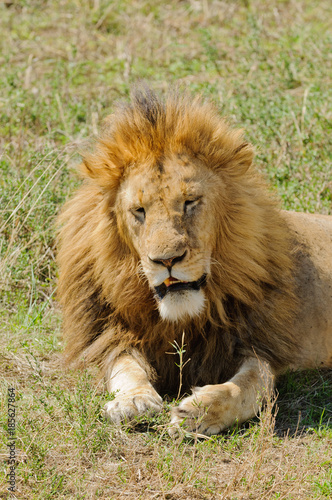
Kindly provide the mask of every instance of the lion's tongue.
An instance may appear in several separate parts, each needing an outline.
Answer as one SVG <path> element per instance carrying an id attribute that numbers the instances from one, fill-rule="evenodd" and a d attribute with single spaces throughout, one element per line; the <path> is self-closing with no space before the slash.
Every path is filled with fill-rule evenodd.
<path id="1" fill-rule="evenodd" d="M 182 281 L 177 279 L 173 277 L 168 277 L 164 282 L 164 283 L 166 286 L 167 287 L 171 286 L 173 283 L 182 282 Z"/>

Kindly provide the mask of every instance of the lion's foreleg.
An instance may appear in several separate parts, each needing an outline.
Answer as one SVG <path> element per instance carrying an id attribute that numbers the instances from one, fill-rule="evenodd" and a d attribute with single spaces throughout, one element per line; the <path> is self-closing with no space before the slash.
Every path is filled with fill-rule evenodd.
<path id="1" fill-rule="evenodd" d="M 144 359 L 140 363 L 132 354 L 123 354 L 114 359 L 110 359 L 106 371 L 106 384 L 107 388 L 110 393 L 115 392 L 115 399 L 107 403 L 104 408 L 104 415 L 116 424 L 122 421 L 129 421 L 142 414 L 161 411 L 162 407 L 162 399 L 151 384 L 148 374 L 148 364 L 144 370 Z"/>
<path id="2" fill-rule="evenodd" d="M 269 364 L 256 358 L 247 358 L 243 363 L 240 369 L 231 380 L 225 383 L 194 388 L 192 396 L 185 398 L 177 407 L 173 408 L 171 423 L 175 426 L 182 423 L 188 430 L 207 435 L 216 434 L 237 422 L 241 423 L 257 414 L 261 406 L 262 401 L 271 394 L 274 384 L 274 376 Z"/>

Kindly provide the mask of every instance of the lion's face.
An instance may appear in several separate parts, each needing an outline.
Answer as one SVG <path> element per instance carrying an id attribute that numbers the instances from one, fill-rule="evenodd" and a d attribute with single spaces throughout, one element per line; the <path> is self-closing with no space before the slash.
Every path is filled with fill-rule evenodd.
<path id="1" fill-rule="evenodd" d="M 204 309 L 206 301 L 204 287 L 210 273 L 211 257 L 215 242 L 216 207 L 222 191 L 219 178 L 200 162 L 181 155 L 174 155 L 160 161 L 157 165 L 152 159 L 142 164 L 132 167 L 121 185 L 118 195 L 116 207 L 118 219 L 127 238 L 139 256 L 142 270 L 156 299 L 161 317 L 166 320 L 177 321 L 200 314 Z"/>

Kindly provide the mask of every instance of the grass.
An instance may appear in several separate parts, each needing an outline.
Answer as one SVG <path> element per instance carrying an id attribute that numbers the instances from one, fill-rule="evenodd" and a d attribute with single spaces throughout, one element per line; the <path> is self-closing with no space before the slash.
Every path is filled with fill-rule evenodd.
<path id="1" fill-rule="evenodd" d="M 7 463 L 1 465 L 0 498 L 45 499 L 49 498 L 222 499 L 320 499 L 332 497 L 331 454 L 332 377 L 330 371 L 286 375 L 279 383 L 278 412 L 275 416 L 270 403 L 260 418 L 208 440 L 180 439 L 174 441 L 167 435 L 168 403 L 160 417 L 138 420 L 137 426 L 116 428 L 102 419 L 101 410 L 108 397 L 93 381 L 93 373 L 64 371 L 61 362 L 60 314 L 54 297 L 56 272 L 55 264 L 54 217 L 79 182 L 72 171 L 79 160 L 78 152 L 88 147 L 102 120 L 112 109 L 114 100 L 127 97 L 130 84 L 143 77 L 161 91 L 176 80 L 214 100 L 232 124 L 245 128 L 248 139 L 257 147 L 257 167 L 265 174 L 284 208 L 331 214 L 332 187 L 331 164 L 331 34 L 329 23 L 332 12 L 329 0 L 274 0 L 212 1 L 80 0 L 16 0 L 0 3 L 0 326 L 1 424 L 7 429 L 7 387 L 16 387 L 17 488 L 14 496 L 7 491 Z M 8 459 L 6 431 L 1 436 L 1 457 Z"/>

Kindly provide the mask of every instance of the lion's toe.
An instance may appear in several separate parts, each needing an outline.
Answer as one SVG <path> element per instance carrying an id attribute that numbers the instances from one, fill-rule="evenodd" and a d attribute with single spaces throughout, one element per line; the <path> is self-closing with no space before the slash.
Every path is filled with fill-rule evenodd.
<path id="1" fill-rule="evenodd" d="M 112 401 L 105 404 L 103 413 L 105 418 L 106 418 L 115 424 L 119 424 L 123 422 L 129 422 L 135 419 L 135 418 L 144 414 L 150 415 L 162 411 L 162 400 L 159 395 L 154 396 L 150 394 L 134 394 L 132 395 L 119 395 Z"/>
<path id="2" fill-rule="evenodd" d="M 168 431 L 169 434 L 173 439 L 185 434 L 186 432 L 193 433 L 198 435 L 207 436 L 218 434 L 224 430 L 225 430 L 226 426 L 219 421 L 214 421 L 211 419 L 207 418 L 204 420 L 199 417 L 190 415 L 183 412 L 178 412 L 177 414 L 173 414 L 170 425 Z"/>
<path id="3" fill-rule="evenodd" d="M 229 388 L 220 386 L 218 390 L 209 385 L 201 388 L 194 388 L 193 395 L 186 398 L 176 407 L 172 408 L 171 426 L 175 427 L 180 427 L 187 431 L 209 436 L 220 433 L 233 423 L 237 418 L 237 402 L 236 398 L 232 398 L 229 392 Z"/>

